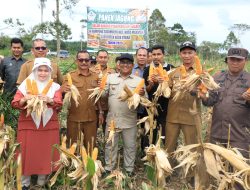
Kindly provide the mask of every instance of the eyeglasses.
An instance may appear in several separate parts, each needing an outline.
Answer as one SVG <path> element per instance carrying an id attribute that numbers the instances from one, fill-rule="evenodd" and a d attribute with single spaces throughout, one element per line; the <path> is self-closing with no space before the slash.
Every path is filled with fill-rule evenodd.
<path id="1" fill-rule="evenodd" d="M 40 51 L 38 50 L 43 50 L 43 51 L 47 49 L 48 48 L 43 46 L 41 47 L 34 47 L 35 50 Z"/>
<path id="2" fill-rule="evenodd" d="M 89 62 L 91 60 L 89 59 L 78 58 L 77 60 L 80 62 Z"/>

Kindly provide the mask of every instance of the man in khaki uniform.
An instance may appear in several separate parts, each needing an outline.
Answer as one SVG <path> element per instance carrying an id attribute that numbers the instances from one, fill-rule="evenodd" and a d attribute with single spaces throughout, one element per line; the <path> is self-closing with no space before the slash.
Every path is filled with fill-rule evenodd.
<path id="1" fill-rule="evenodd" d="M 197 99 L 196 95 L 192 96 L 188 91 L 183 96 L 179 98 L 175 101 L 173 99 L 176 93 L 177 86 L 180 85 L 180 81 L 183 76 L 181 76 L 180 67 L 177 67 L 169 76 L 170 79 L 169 84 L 172 91 L 171 96 L 169 100 L 167 116 L 166 133 L 166 147 L 168 153 L 172 153 L 175 149 L 177 144 L 177 140 L 181 130 L 184 135 L 185 145 L 197 143 L 196 130 L 194 116 L 190 113 L 189 109 L 193 109 L 193 102 L 198 100 L 197 109 L 200 113 L 201 109 L 201 102 Z M 180 49 L 180 57 L 186 70 L 188 76 L 195 72 L 194 63 L 194 58 L 196 54 L 196 49 L 195 45 L 191 42 L 188 41 L 181 44 Z"/>
<path id="2" fill-rule="evenodd" d="M 125 85 L 127 85 L 129 89 L 134 90 L 139 83 L 142 79 L 141 78 L 131 74 L 134 65 L 133 62 L 134 60 L 132 55 L 128 54 L 123 54 L 118 58 L 120 61 L 120 73 L 116 73 L 108 75 L 106 90 L 104 95 L 108 96 L 108 101 L 109 109 L 107 117 L 107 124 L 111 124 L 111 120 L 114 120 L 116 128 L 118 128 L 114 135 L 114 142 L 113 144 L 110 142 L 106 144 L 105 149 L 105 161 L 106 165 L 105 168 L 108 173 L 113 170 L 117 161 L 118 147 L 119 135 L 123 136 L 122 137 L 123 143 L 123 150 L 124 162 L 123 166 L 129 176 L 133 174 L 135 158 L 136 158 L 136 148 L 137 126 L 136 127 L 137 119 L 137 109 L 129 109 L 127 102 L 122 101 L 118 98 L 120 95 Z M 139 94 L 144 95 L 146 91 L 142 88 Z M 109 134 L 109 130 L 107 126 L 106 131 L 106 138 Z"/>
<path id="3" fill-rule="evenodd" d="M 92 141 L 95 147 L 96 137 L 96 125 L 97 119 L 95 105 L 94 100 L 87 98 L 92 93 L 86 89 L 91 89 L 97 86 L 98 76 L 94 73 L 89 71 L 90 65 L 90 57 L 89 53 L 85 50 L 78 52 L 76 58 L 77 70 L 70 72 L 73 84 L 76 86 L 81 96 L 78 107 L 76 107 L 75 103 L 71 98 L 71 106 L 69 109 L 69 114 L 67 120 L 67 138 L 68 142 L 71 141 L 71 143 L 76 142 L 81 139 L 79 139 L 80 132 L 83 132 L 84 136 L 84 145 L 87 149 L 89 145 L 90 150 L 92 150 Z M 67 77 L 65 77 L 61 88 L 63 92 L 67 92 L 70 90 L 70 86 L 68 84 Z M 101 122 L 103 120 L 102 111 L 100 111 L 99 117 Z"/>
<path id="4" fill-rule="evenodd" d="M 97 65 L 90 70 L 98 74 L 99 76 L 100 77 L 106 74 L 106 73 L 110 74 L 115 72 L 114 70 L 108 67 L 109 55 L 107 51 L 105 50 L 99 50 L 97 53 L 96 62 L 97 60 Z M 108 101 L 107 97 L 101 97 L 100 100 L 101 108 L 103 112 L 104 120 L 103 124 L 102 125 L 103 132 L 105 133 L 106 123 L 106 119 L 108 111 Z M 97 113 L 101 112 L 100 111 L 97 106 Z M 97 125 L 99 125 L 99 121 L 98 119 Z"/>
<path id="5" fill-rule="evenodd" d="M 42 39 L 35 39 L 33 42 L 31 51 L 35 58 L 46 57 L 47 51 L 48 53 L 48 49 L 44 40 Z M 34 63 L 34 60 L 27 60 L 21 67 L 21 69 L 16 83 L 19 85 L 31 74 Z M 51 64 L 53 72 L 52 73 L 52 77 L 53 81 L 62 85 L 63 77 L 60 71 L 59 67 L 56 63 L 52 62 Z"/>

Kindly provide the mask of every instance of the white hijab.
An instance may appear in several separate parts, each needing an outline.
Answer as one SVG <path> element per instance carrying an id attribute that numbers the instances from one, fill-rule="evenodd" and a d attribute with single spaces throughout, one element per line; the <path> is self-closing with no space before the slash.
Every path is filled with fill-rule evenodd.
<path id="1" fill-rule="evenodd" d="M 51 79 L 51 75 L 52 69 L 50 60 L 46 58 L 36 58 L 34 61 L 34 65 L 32 69 L 32 73 L 24 80 L 18 88 L 24 96 L 27 94 L 26 79 L 35 80 L 37 84 L 39 94 L 41 93 L 46 86 L 50 79 Z M 36 113 L 32 112 L 31 115 L 32 118 L 38 130 L 40 124 L 42 118 L 43 127 L 45 127 L 48 122 L 51 118 L 53 114 L 53 109 L 51 108 L 47 108 L 42 114 L 42 116 L 38 117 L 37 118 Z M 38 68 L 41 66 L 46 66 L 48 67 L 50 72 L 49 77 L 44 81 L 40 81 L 38 78 L 38 74 L 37 76 Z M 46 95 L 47 96 L 50 98 L 53 98 L 56 91 L 59 90 L 60 86 L 59 84 L 53 82 L 49 90 Z"/>

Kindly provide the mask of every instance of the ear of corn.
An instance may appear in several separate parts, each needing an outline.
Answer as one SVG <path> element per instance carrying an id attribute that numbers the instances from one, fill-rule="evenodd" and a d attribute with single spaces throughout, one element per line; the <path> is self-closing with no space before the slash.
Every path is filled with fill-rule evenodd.
<path id="1" fill-rule="evenodd" d="M 247 93 L 250 93 L 250 88 L 248 88 Z"/>
<path id="2" fill-rule="evenodd" d="M 50 79 L 46 86 L 45 87 L 42 92 L 42 95 L 46 95 L 47 94 L 49 90 L 52 85 L 53 81 L 53 79 Z"/>
<path id="3" fill-rule="evenodd" d="M 69 150 L 70 154 L 74 154 L 76 150 L 77 144 L 78 143 L 73 143 Z"/>
<path id="4" fill-rule="evenodd" d="M 21 154 L 19 154 L 17 159 L 17 163 L 16 176 L 17 190 L 22 190 L 21 180 L 22 172 L 22 165 Z"/>
<path id="5" fill-rule="evenodd" d="M 185 78 L 187 76 L 187 72 L 185 67 L 186 66 L 182 65 L 180 67 L 181 78 Z"/>
<path id="6" fill-rule="evenodd" d="M 92 152 L 92 158 L 95 162 L 97 160 L 98 152 L 98 148 L 96 146 Z"/>
<path id="7" fill-rule="evenodd" d="M 88 155 L 86 150 L 84 146 L 81 147 L 81 151 L 82 161 L 83 161 L 85 166 L 87 165 Z"/>
<path id="8" fill-rule="evenodd" d="M 33 94 L 32 90 L 32 86 L 31 81 L 28 77 L 26 80 L 26 88 L 27 94 Z"/>
<path id="9" fill-rule="evenodd" d="M 32 80 L 32 94 L 34 95 L 38 95 L 39 93 L 36 81 L 34 80 Z"/>
<path id="10" fill-rule="evenodd" d="M 100 86 L 99 86 L 102 91 L 105 87 L 107 80 L 107 76 L 109 75 L 105 74 L 102 78 L 100 84 Z"/>
<path id="11" fill-rule="evenodd" d="M 143 78 L 139 83 L 134 90 L 134 93 L 139 94 L 140 90 L 144 87 L 145 82 Z"/>
<path id="12" fill-rule="evenodd" d="M 165 76 L 164 75 L 163 69 L 164 70 L 162 65 L 160 63 L 159 66 L 156 68 L 155 69 L 159 76 L 161 77 Z"/>
<path id="13" fill-rule="evenodd" d="M 0 130 L 3 129 L 4 123 L 4 116 L 5 115 L 1 114 L 0 123 Z"/>
<path id="14" fill-rule="evenodd" d="M 208 73 L 214 70 L 214 68 L 210 68 L 206 70 Z"/>
<path id="15" fill-rule="evenodd" d="M 151 80 L 153 73 L 154 75 L 154 70 L 155 68 L 153 64 L 150 64 L 149 71 L 148 81 L 149 80 Z"/>
<path id="16" fill-rule="evenodd" d="M 201 92 L 205 94 L 206 92 L 207 94 L 208 90 L 204 84 L 205 83 L 201 83 L 198 87 L 198 88 Z"/>
<path id="17" fill-rule="evenodd" d="M 72 79 L 70 73 L 67 73 L 66 77 L 67 75 L 67 81 L 69 86 L 70 86 L 74 83 L 72 83 Z"/>
<path id="18" fill-rule="evenodd" d="M 164 81 L 169 81 L 169 77 L 167 71 L 165 70 L 163 70 L 163 75 Z"/>
<path id="19" fill-rule="evenodd" d="M 197 75 L 201 75 L 202 73 L 202 66 L 200 62 L 200 60 L 198 56 L 195 56 L 195 65 L 196 73 Z"/>

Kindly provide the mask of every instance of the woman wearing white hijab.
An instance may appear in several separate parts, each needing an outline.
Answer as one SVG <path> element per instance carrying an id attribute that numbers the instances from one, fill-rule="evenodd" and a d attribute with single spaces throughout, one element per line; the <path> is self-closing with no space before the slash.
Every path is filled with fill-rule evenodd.
<path id="1" fill-rule="evenodd" d="M 21 110 L 18 123 L 17 139 L 21 146 L 22 166 L 22 189 L 24 190 L 29 189 L 31 175 L 38 175 L 38 179 L 37 184 L 41 186 L 45 184 L 46 176 L 56 169 L 52 167 L 52 162 L 59 160 L 59 153 L 54 150 L 52 156 L 52 144 L 59 144 L 59 124 L 56 109 L 62 106 L 62 97 L 59 84 L 53 82 L 45 96 L 41 93 L 51 79 L 51 75 L 52 69 L 50 60 L 46 58 L 36 58 L 34 62 L 34 66 L 31 73 L 27 79 L 21 83 L 16 93 L 12 102 L 13 107 Z M 25 108 L 27 101 L 32 99 L 35 95 L 28 93 L 29 89 L 26 81 L 28 79 L 35 81 L 37 85 L 39 99 L 43 101 L 48 106 L 44 110 L 41 115 L 37 115 L 34 111 L 27 118 L 26 115 L 27 111 Z"/>

